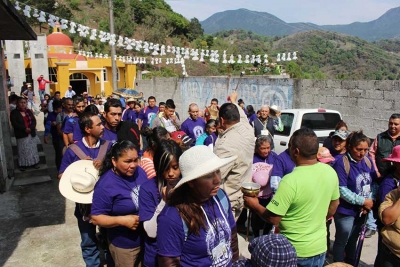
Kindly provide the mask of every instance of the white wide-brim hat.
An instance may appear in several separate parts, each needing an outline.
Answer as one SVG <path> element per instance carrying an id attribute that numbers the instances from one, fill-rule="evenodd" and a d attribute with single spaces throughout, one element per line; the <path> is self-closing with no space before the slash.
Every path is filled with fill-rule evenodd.
<path id="1" fill-rule="evenodd" d="M 213 172 L 230 163 L 237 159 L 237 156 L 234 156 L 226 158 L 220 158 L 212 152 L 212 150 L 208 147 L 203 145 L 199 145 L 191 148 L 184 152 L 179 159 L 179 165 L 182 176 L 182 178 L 175 187 L 175 189 L 187 182 L 191 181 Z"/>
<path id="2" fill-rule="evenodd" d="M 280 111 L 279 107 L 277 105 L 273 105 L 269 107 L 270 111 L 270 117 L 274 118 L 275 119 L 277 118 L 276 113 L 279 113 Z"/>
<path id="3" fill-rule="evenodd" d="M 92 160 L 80 160 L 75 162 L 68 166 L 62 175 L 59 184 L 59 190 L 62 195 L 66 198 L 70 200 L 78 203 L 87 204 L 91 204 L 93 195 L 94 187 L 99 178 L 98 175 L 99 175 L 98 171 L 94 166 Z"/>

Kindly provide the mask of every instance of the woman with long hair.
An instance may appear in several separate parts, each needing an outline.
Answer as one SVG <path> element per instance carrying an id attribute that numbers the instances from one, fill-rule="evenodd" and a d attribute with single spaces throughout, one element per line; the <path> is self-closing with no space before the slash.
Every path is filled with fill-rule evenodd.
<path id="1" fill-rule="evenodd" d="M 116 266 L 140 266 L 141 237 L 142 233 L 139 227 L 139 189 L 142 184 L 148 180 L 146 174 L 138 165 L 139 160 L 138 151 L 135 145 L 129 141 L 121 141 L 114 143 L 105 158 L 99 173 L 100 179 L 95 185 L 92 204 L 91 217 L 93 224 L 106 228 L 109 242 L 109 249 Z"/>
<path id="2" fill-rule="evenodd" d="M 143 184 L 140 189 L 139 196 L 139 204 L 141 208 L 139 212 L 140 220 L 143 224 L 146 233 L 145 242 L 144 266 L 151 267 L 157 266 L 157 247 L 156 243 L 157 231 L 157 218 L 164 206 L 166 201 L 168 192 L 177 184 L 180 179 L 179 159 L 182 153 L 182 150 L 176 142 L 172 140 L 163 140 L 158 146 L 155 155 L 154 160 L 157 176 Z"/>
<path id="3" fill-rule="evenodd" d="M 16 109 L 12 110 L 10 114 L 10 120 L 12 124 L 17 142 L 18 156 L 18 163 L 20 171 L 25 171 L 27 167 L 33 166 L 35 169 L 39 168 L 39 156 L 37 148 L 36 133 L 36 120 L 34 115 L 31 110 L 27 108 L 27 99 L 20 97 L 17 101 L 17 105 Z"/>
<path id="4" fill-rule="evenodd" d="M 235 220 L 231 209 L 230 202 L 224 190 L 220 189 L 221 179 L 221 168 L 233 162 L 238 156 L 221 159 L 217 156 L 207 146 L 194 146 L 183 153 L 179 160 L 179 167 L 182 174 L 182 178 L 168 196 L 166 205 L 158 217 L 157 237 L 158 255 L 159 266 L 194 266 L 198 267 L 221 266 L 231 266 L 238 258 L 238 248 L 236 226 Z"/>
<path id="5" fill-rule="evenodd" d="M 252 105 L 248 105 L 246 108 L 247 113 L 247 117 L 249 121 L 250 125 L 254 126 L 254 122 L 257 118 L 257 114 L 256 116 L 254 108 Z"/>
<path id="6" fill-rule="evenodd" d="M 147 147 L 143 153 L 143 155 L 141 158 L 140 165 L 146 173 L 149 179 L 150 179 L 156 176 L 156 171 L 155 171 L 153 159 L 158 146 L 160 144 L 161 140 L 166 140 L 170 139 L 170 135 L 169 133 L 165 128 L 161 127 L 157 127 L 153 129 L 151 129 L 147 127 L 147 128 L 142 131 L 142 134 L 146 137 L 148 146 Z"/>
<path id="7" fill-rule="evenodd" d="M 336 231 L 335 239 L 333 247 L 333 260 L 336 262 L 345 262 L 350 264 L 354 264 L 356 246 L 361 227 L 365 219 L 366 214 L 372 210 L 374 204 L 376 188 L 372 183 L 376 178 L 376 171 L 371 159 L 367 155 L 369 149 L 370 141 L 368 137 L 364 135 L 362 131 L 354 131 L 347 137 L 346 144 L 346 154 L 336 161 L 333 167 L 337 173 L 339 179 L 340 203 L 334 216 L 334 220 Z"/>

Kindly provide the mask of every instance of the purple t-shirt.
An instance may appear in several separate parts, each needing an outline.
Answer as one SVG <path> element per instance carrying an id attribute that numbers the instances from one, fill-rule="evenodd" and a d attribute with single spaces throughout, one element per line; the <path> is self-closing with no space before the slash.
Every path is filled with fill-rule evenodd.
<path id="1" fill-rule="evenodd" d="M 104 132 L 103 135 L 102 140 L 107 140 L 111 142 L 112 143 L 116 142 L 117 140 L 118 142 L 117 133 L 118 132 L 110 130 L 106 128 L 104 128 Z"/>
<path id="2" fill-rule="evenodd" d="M 370 198 L 370 193 L 372 190 L 371 185 L 373 180 L 376 179 L 376 172 L 373 164 L 371 164 L 371 170 L 363 158 L 361 162 L 355 162 L 349 158 L 350 168 L 349 175 L 346 173 L 343 160 L 337 160 L 333 166 L 333 167 L 337 173 L 339 180 L 339 187 L 346 187 L 353 192 L 360 196 L 366 198 Z M 354 216 L 358 215 L 360 211 L 360 206 L 351 204 L 344 200 L 345 199 L 340 198 L 340 203 L 338 207 L 337 212 L 345 215 Z M 373 161 L 369 158 L 371 162 Z"/>
<path id="3" fill-rule="evenodd" d="M 295 164 L 290 157 L 289 150 L 287 149 L 277 156 L 274 166 L 272 170 L 271 176 L 277 176 L 281 178 L 282 178 L 287 174 L 291 173 L 295 167 Z"/>
<path id="4" fill-rule="evenodd" d="M 161 200 L 157 185 L 157 179 L 153 178 L 144 183 L 140 188 L 139 195 L 139 204 L 140 208 L 139 212 L 140 222 L 148 221 L 152 218 L 158 205 Z M 157 265 L 157 243 L 155 238 L 151 238 L 145 235 L 145 245 L 144 262 L 144 266 L 152 267 Z"/>
<path id="5" fill-rule="evenodd" d="M 176 207 L 166 205 L 158 217 L 158 226 L 157 237 L 158 255 L 166 257 L 180 257 L 180 266 L 204 267 L 215 266 L 232 266 L 231 231 L 236 225 L 229 203 L 229 213 L 227 217 L 220 201 L 215 197 L 206 202 L 202 207 L 204 210 L 208 219 L 205 222 L 208 229 L 200 228 L 200 236 L 189 233 L 185 242 L 185 233 L 182 219 L 180 216 Z M 215 256 L 216 260 L 213 260 L 213 255 Z"/>
<path id="6" fill-rule="evenodd" d="M 137 114 L 135 110 L 127 109 L 126 109 L 123 115 L 122 120 L 123 121 L 130 121 L 136 123 L 137 123 L 138 114 Z"/>
<path id="7" fill-rule="evenodd" d="M 208 146 L 209 145 L 212 143 L 214 147 L 215 145 L 215 143 L 217 139 L 217 135 L 214 133 L 210 134 L 204 141 L 204 145 Z"/>
<path id="8" fill-rule="evenodd" d="M 68 148 L 63 156 L 59 172 L 60 174 L 64 172 L 67 167 L 74 162 L 75 162 L 81 159 L 69 148 Z M 81 138 L 81 140 L 75 143 L 86 155 L 91 157 L 93 160 L 97 159 L 98 154 L 100 150 L 101 145 L 97 148 L 89 148 L 85 146 Z M 111 148 L 111 144 L 110 142 L 107 150 Z"/>
<path id="9" fill-rule="evenodd" d="M 66 116 L 65 121 L 66 119 L 64 127 L 63 132 L 67 134 L 73 133 L 73 139 L 74 141 L 78 141 L 82 139 L 83 135 L 81 130 L 79 126 L 79 117 L 67 117 Z"/>
<path id="10" fill-rule="evenodd" d="M 252 116 L 248 116 L 249 123 L 252 125 L 254 125 L 254 121 L 257 119 L 257 115 L 255 114 L 250 115 Z"/>
<path id="11" fill-rule="evenodd" d="M 394 180 L 392 173 L 391 175 L 387 175 L 383 180 L 380 185 L 377 194 L 377 199 L 376 197 L 377 203 L 375 203 L 379 206 L 382 202 L 384 202 L 386 195 L 391 191 L 395 189 L 399 186 L 398 183 L 399 182 Z"/>
<path id="12" fill-rule="evenodd" d="M 46 119 L 45 118 L 46 123 L 45 124 L 49 123 L 48 122 L 52 123 L 55 122 L 58 114 L 54 112 L 49 112 L 49 113 Z M 59 138 L 58 132 L 57 131 L 57 127 L 52 125 L 51 125 L 50 132 L 52 136 L 53 139 L 55 140 Z"/>
<path id="13" fill-rule="evenodd" d="M 270 151 L 270 152 L 267 158 L 263 158 L 256 153 L 254 153 L 253 162 L 253 164 L 258 162 L 267 163 L 271 165 L 275 165 L 275 162 L 278 156 L 274 151 Z"/>
<path id="14" fill-rule="evenodd" d="M 154 114 L 157 114 L 158 110 L 158 107 L 156 106 L 152 108 L 149 106 L 148 106 L 141 110 L 141 111 L 138 118 L 142 120 L 142 129 L 147 126 L 149 126 L 149 123 L 151 119 Z"/>
<path id="15" fill-rule="evenodd" d="M 204 133 L 205 125 L 206 125 L 204 120 L 200 118 L 199 117 L 196 121 L 192 120 L 189 116 L 181 125 L 181 130 L 185 132 L 188 136 L 194 140 L 195 140 Z M 192 146 L 194 146 L 195 142 L 194 143 L 193 141 Z"/>
<path id="16" fill-rule="evenodd" d="M 139 211 L 139 191 L 142 184 L 148 180 L 147 176 L 143 169 L 137 167 L 133 175 L 129 177 L 120 177 L 111 170 L 102 175 L 96 184 L 94 190 L 91 213 L 93 215 L 106 215 L 113 216 L 138 215 Z M 118 226 L 116 227 L 108 228 L 107 231 L 108 238 L 113 245 L 120 248 L 136 248 L 140 246 L 140 238 L 141 232 L 138 230 L 132 230 L 123 226 Z"/>

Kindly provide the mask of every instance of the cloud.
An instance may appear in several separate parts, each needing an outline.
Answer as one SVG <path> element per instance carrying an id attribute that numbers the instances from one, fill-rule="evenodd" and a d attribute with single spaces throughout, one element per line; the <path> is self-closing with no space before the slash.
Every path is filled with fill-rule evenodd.
<path id="1" fill-rule="evenodd" d="M 268 12 L 287 22 L 310 22 L 322 25 L 329 24 L 348 24 L 356 21 L 365 22 L 373 20 L 378 18 L 388 10 L 400 5 L 398 0 L 350 0 L 352 1 L 340 0 L 335 1 L 329 0 L 312 0 L 302 1 L 290 0 L 276 1 L 254 0 L 182 0 L 166 1 L 170 4 L 173 10 L 183 15 L 189 19 L 195 17 L 201 21 L 206 19 L 215 13 L 235 9 L 244 8 L 255 11 Z"/>

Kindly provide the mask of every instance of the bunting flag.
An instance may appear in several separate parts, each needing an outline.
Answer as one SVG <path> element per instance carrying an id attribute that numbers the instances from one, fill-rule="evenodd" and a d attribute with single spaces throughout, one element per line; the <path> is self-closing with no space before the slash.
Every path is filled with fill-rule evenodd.
<path id="1" fill-rule="evenodd" d="M 22 10 L 24 16 L 29 18 L 33 17 L 42 23 L 46 23 L 53 28 L 57 26 L 64 30 L 68 29 L 71 34 L 77 34 L 81 37 L 85 37 L 89 36 L 89 40 L 98 40 L 103 43 L 107 43 L 111 46 L 116 46 L 129 51 L 133 50 L 150 55 L 151 59 L 146 59 L 146 57 L 118 56 L 115 58 L 125 63 L 138 64 L 144 64 L 150 60 L 151 65 L 156 65 L 164 63 L 166 64 L 178 64 L 182 65 L 183 75 L 186 76 L 185 60 L 189 60 L 205 62 L 207 58 L 210 63 L 236 64 L 252 64 L 256 63 L 266 65 L 270 63 L 268 59 L 268 54 L 260 55 L 245 55 L 243 60 L 242 55 L 227 54 L 226 49 L 222 53 L 222 59 L 220 59 L 220 55 L 218 50 L 199 49 L 156 44 L 147 41 L 137 40 L 130 38 L 113 34 L 92 28 L 63 19 L 51 14 L 41 11 L 26 4 L 15 1 L 15 6 L 16 10 Z M 295 61 L 299 58 L 297 56 L 298 51 L 286 52 L 277 54 L 276 58 L 276 62 Z M 107 54 L 102 54 L 89 52 L 79 51 L 79 55 L 83 55 L 88 57 L 103 58 L 109 58 Z M 169 56 L 165 59 L 160 57 Z"/>

